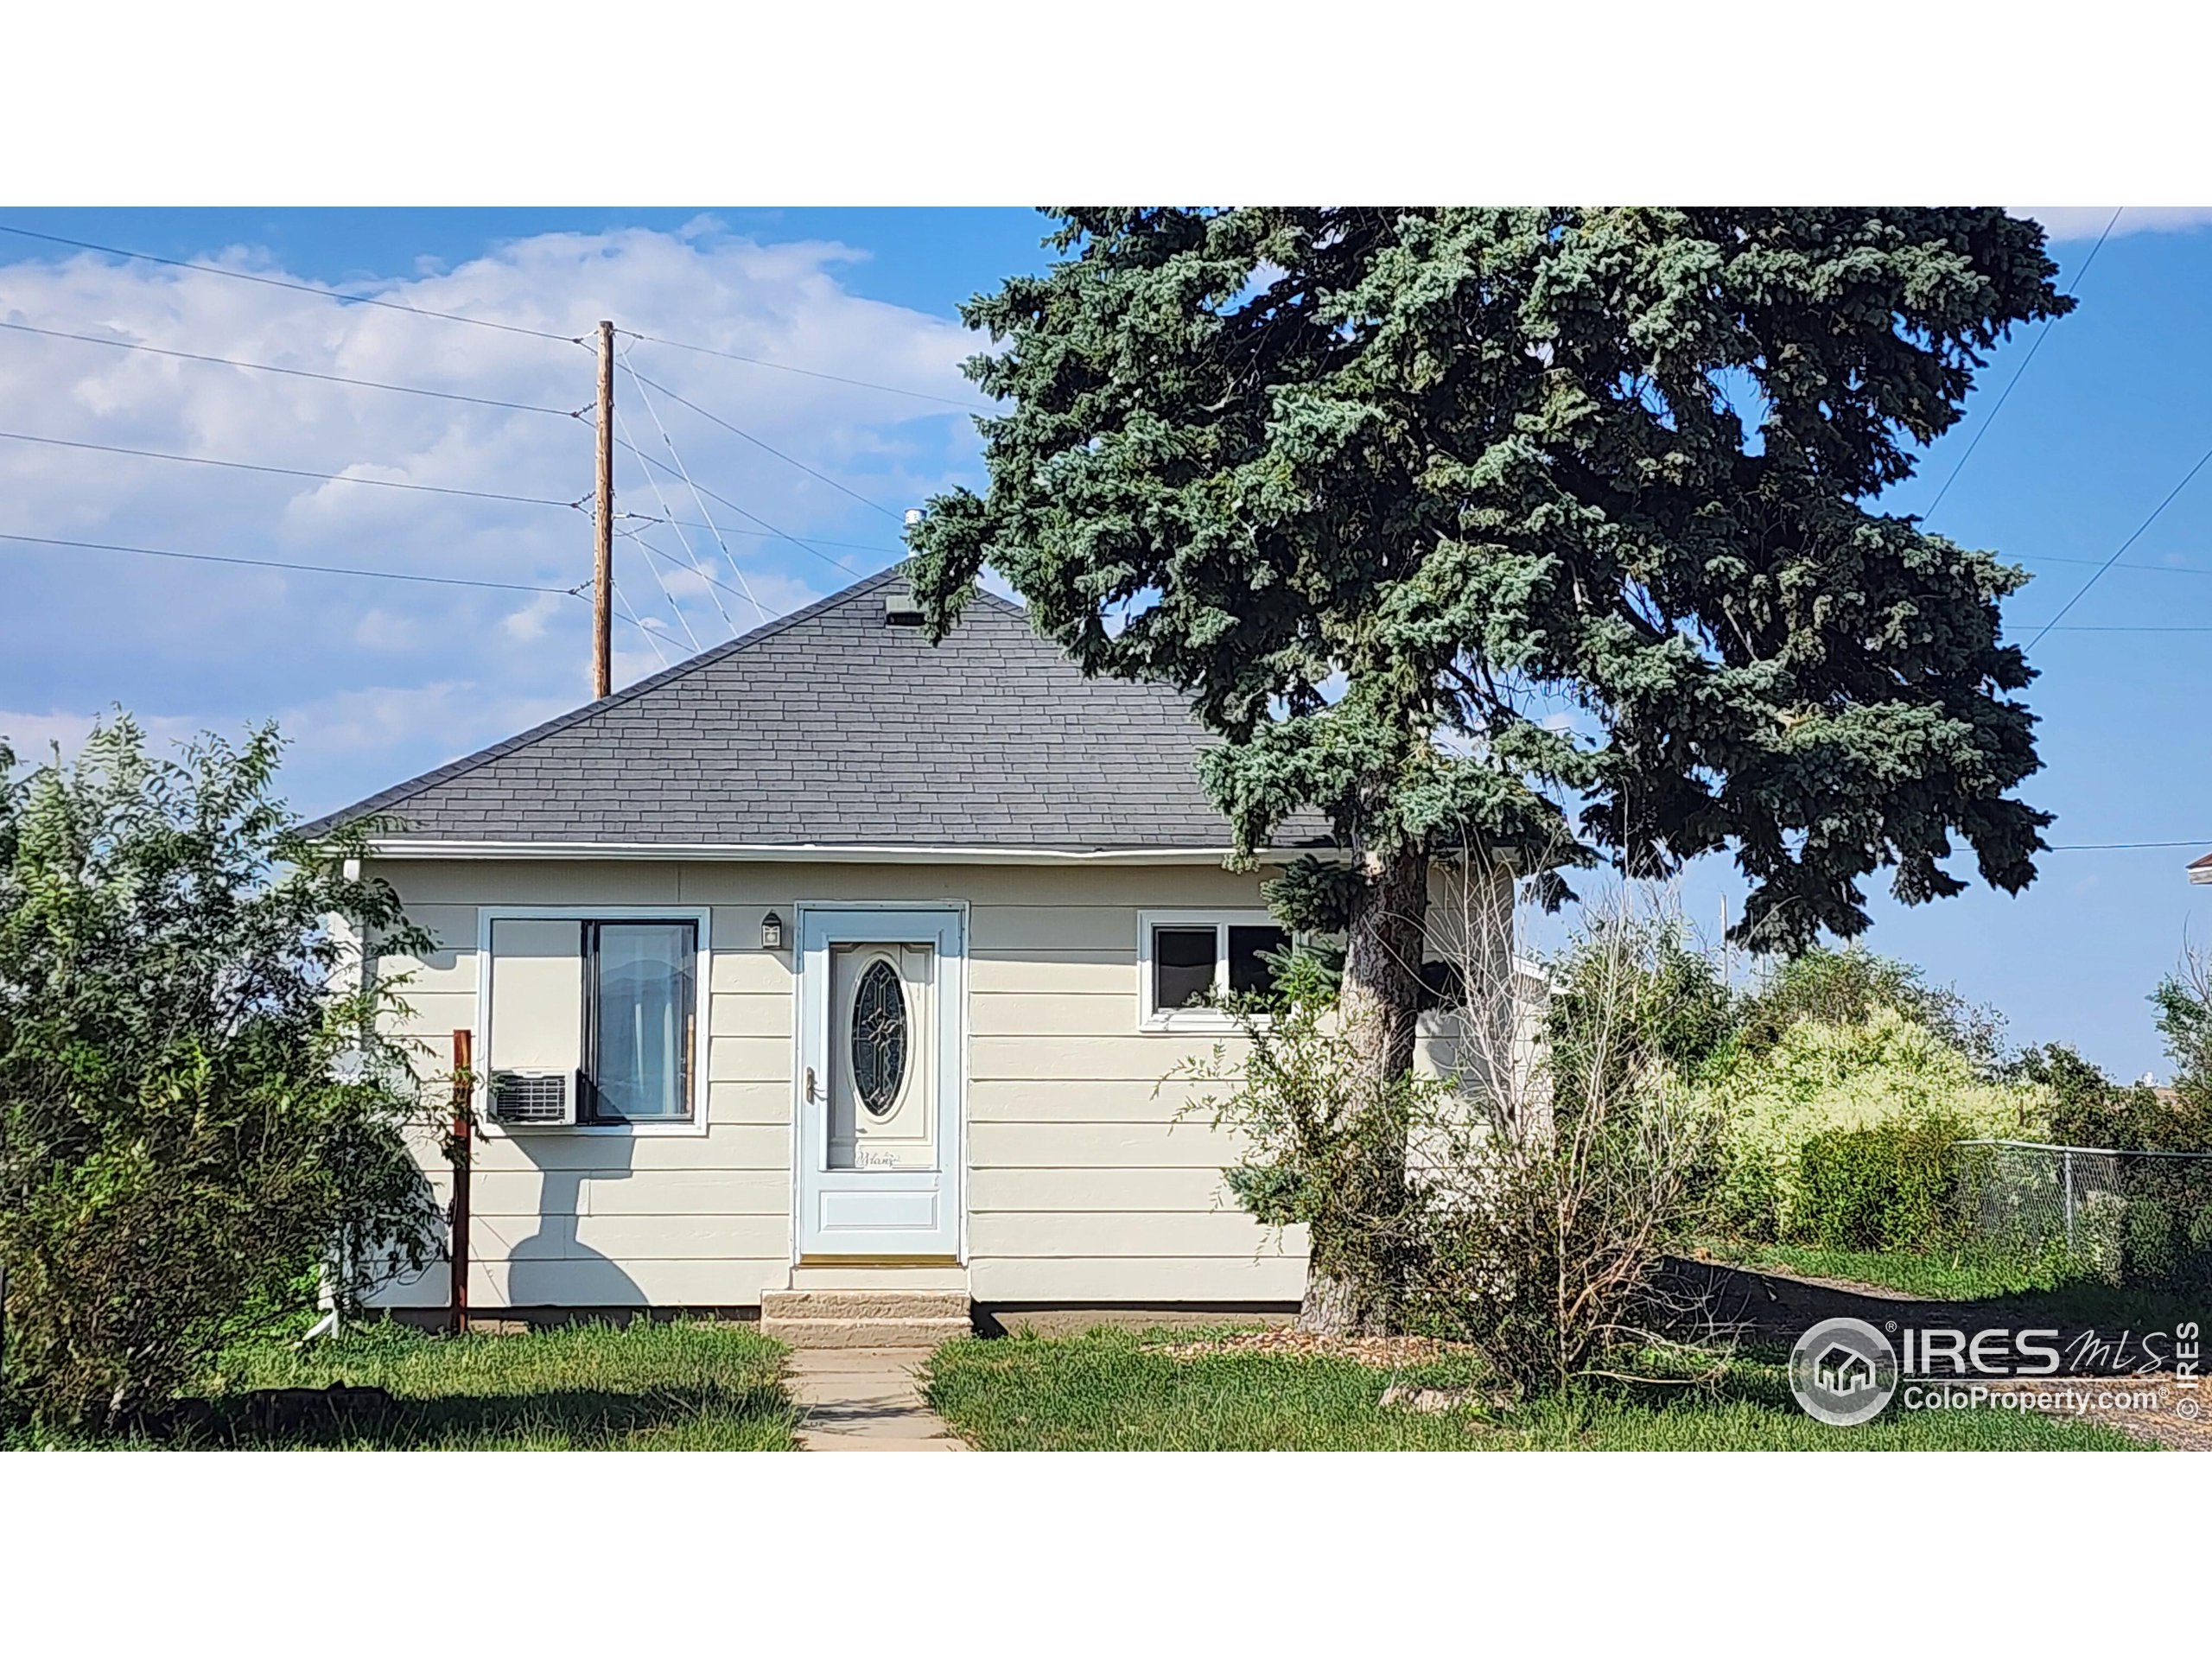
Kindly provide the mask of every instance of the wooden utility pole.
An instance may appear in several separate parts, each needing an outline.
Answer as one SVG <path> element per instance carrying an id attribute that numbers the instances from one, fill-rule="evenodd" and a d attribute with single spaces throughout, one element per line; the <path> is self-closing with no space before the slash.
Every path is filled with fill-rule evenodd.
<path id="1" fill-rule="evenodd" d="M 613 595 L 613 588 L 614 325 L 608 320 L 599 323 L 599 379 L 597 405 L 596 539 L 594 583 L 594 696 L 601 699 L 611 694 L 611 642 Z"/>
<path id="2" fill-rule="evenodd" d="M 452 1120 L 449 1146 L 453 1185 L 450 1220 L 448 1325 L 453 1335 L 467 1334 L 468 1327 L 468 1278 L 471 1252 L 470 1236 L 474 1120 L 474 1074 L 471 1030 L 457 1029 L 453 1032 Z"/>

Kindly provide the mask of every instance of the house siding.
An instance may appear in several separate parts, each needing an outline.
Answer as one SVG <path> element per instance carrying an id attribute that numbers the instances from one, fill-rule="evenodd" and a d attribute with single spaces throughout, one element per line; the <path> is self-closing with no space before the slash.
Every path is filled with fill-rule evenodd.
<path id="1" fill-rule="evenodd" d="M 968 918 L 967 1268 L 971 1294 L 982 1303 L 1294 1303 L 1305 1283 L 1305 1243 L 1299 1229 L 1277 1236 L 1232 1206 L 1220 1180 L 1240 1145 L 1198 1116 L 1179 1116 L 1192 1086 L 1163 1080 L 1181 1061 L 1211 1052 L 1215 1038 L 1139 1031 L 1138 916 L 1144 910 L 1260 907 L 1259 877 L 1207 866 L 945 866 L 723 862 L 400 860 L 372 863 L 438 944 L 420 961 L 385 957 L 379 973 L 407 976 L 405 1032 L 427 1044 L 426 1076 L 446 1069 L 451 1031 L 476 1028 L 480 906 L 711 906 L 705 1133 L 494 1135 L 478 1142 L 472 1187 L 472 1306 L 747 1306 L 791 1281 L 795 913 L 804 902 L 963 903 Z M 442 1306 L 443 1266 L 384 1296 L 392 1305 Z M 760 917 L 772 908 L 786 920 L 786 950 L 762 950 Z M 419 1154 L 442 1200 L 448 1179 L 431 1142 Z"/>

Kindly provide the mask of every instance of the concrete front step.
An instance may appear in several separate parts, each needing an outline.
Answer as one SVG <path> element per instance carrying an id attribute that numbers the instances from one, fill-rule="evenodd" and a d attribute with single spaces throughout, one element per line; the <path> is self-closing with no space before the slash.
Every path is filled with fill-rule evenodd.
<path id="1" fill-rule="evenodd" d="M 972 1334 L 972 1323 L 967 1319 L 762 1319 L 761 1332 L 799 1350 L 854 1349 L 893 1350 L 927 1350 L 951 1339 Z"/>
<path id="2" fill-rule="evenodd" d="M 761 1331 L 798 1349 L 926 1348 L 971 1332 L 970 1303 L 965 1291 L 855 1289 L 849 1290 L 770 1290 L 763 1293 Z"/>
<path id="3" fill-rule="evenodd" d="M 762 1319 L 968 1319 L 970 1313 L 970 1300 L 965 1289 L 868 1288 L 766 1290 L 762 1296 Z"/>

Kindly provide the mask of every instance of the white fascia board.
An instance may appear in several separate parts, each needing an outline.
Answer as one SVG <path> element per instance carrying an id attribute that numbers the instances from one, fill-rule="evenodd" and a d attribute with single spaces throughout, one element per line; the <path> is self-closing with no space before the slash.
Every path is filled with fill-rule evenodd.
<path id="1" fill-rule="evenodd" d="M 2189 878 L 2190 885 L 2204 885 L 2212 886 L 2212 865 L 2202 868 L 2191 867 L 2189 870 Z"/>
<path id="2" fill-rule="evenodd" d="M 1225 847 L 1206 848 L 1080 850 L 1018 847 L 818 844 L 693 844 L 474 842 L 389 837 L 371 842 L 372 855 L 386 860 L 505 860 L 741 861 L 938 864 L 1028 864 L 1200 865 L 1222 862 L 1232 850 Z M 1328 856 L 1329 849 L 1268 849 L 1255 854 L 1260 862 L 1285 863 L 1312 849 Z"/>

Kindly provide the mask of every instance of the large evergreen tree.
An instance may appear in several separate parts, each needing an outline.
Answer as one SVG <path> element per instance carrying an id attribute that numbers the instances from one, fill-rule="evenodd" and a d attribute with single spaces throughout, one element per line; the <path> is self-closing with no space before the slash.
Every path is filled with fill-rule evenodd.
<path id="1" fill-rule="evenodd" d="M 2021 652 L 1999 641 L 1999 601 L 2024 579 L 1991 556 L 1864 505 L 1957 419 L 1983 353 L 2014 325 L 2064 313 L 2039 227 L 1993 209 L 1639 209 L 1157 208 L 1063 210 L 1047 273 L 1014 278 L 963 311 L 997 346 L 969 371 L 1008 411 L 983 422 L 989 490 L 940 495 L 911 537 L 931 627 L 949 627 L 987 562 L 1021 593 L 1035 625 L 1090 671 L 1174 683 L 1225 742 L 1207 758 L 1205 782 L 1247 851 L 1301 807 L 1330 816 L 1349 861 L 1277 885 L 1292 919 L 1347 931 L 1343 1013 L 1380 1089 L 1410 1065 L 1429 857 L 1471 845 L 1557 867 L 1604 857 L 1644 874 L 1727 848 L 1752 885 L 1738 938 L 1783 949 L 1867 925 L 1861 880 L 1885 865 L 1907 903 L 1962 891 L 1945 861 L 1962 837 L 1986 881 L 2014 891 L 2032 879 L 2043 816 L 2012 793 L 2037 766 Z M 1387 1318 L 1389 1287 L 1334 1241 L 1316 1237 L 1308 1320 L 1344 1328 Z"/>

